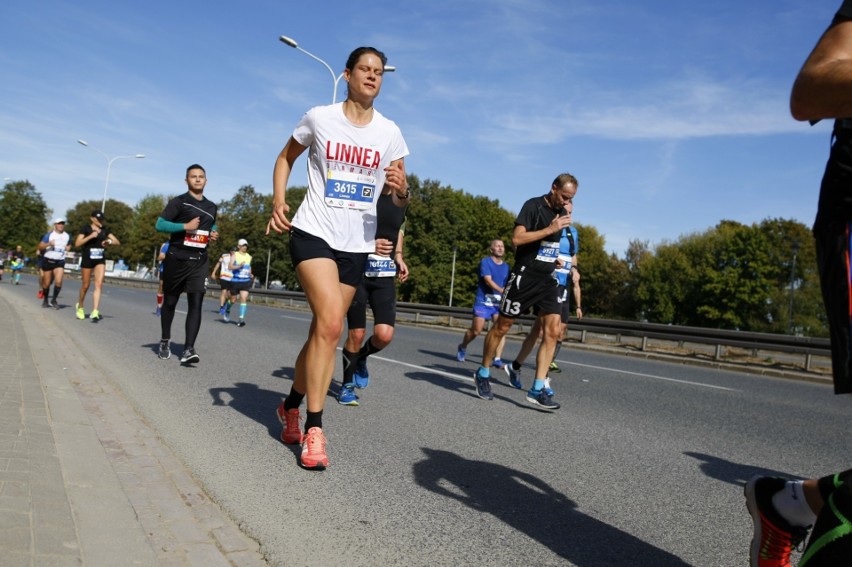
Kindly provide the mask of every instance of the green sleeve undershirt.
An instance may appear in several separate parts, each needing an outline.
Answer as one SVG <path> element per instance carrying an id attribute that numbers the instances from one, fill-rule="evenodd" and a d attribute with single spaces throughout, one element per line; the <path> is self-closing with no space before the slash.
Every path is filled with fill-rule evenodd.
<path id="1" fill-rule="evenodd" d="M 155 230 L 159 232 L 170 233 L 181 232 L 185 230 L 183 223 L 178 223 L 167 220 L 161 217 L 158 217 L 155 227 Z M 217 226 L 214 224 L 211 231 L 218 231 Z"/>

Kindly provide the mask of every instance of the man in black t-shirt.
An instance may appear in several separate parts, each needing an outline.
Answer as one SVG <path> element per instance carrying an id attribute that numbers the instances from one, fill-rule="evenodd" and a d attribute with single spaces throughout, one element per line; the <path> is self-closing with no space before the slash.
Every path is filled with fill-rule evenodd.
<path id="1" fill-rule="evenodd" d="M 486 336 L 481 367 L 473 374 L 478 396 L 488 400 L 493 399 L 490 384 L 490 367 L 500 342 L 510 329 L 516 318 L 535 307 L 543 319 L 544 337 L 538 353 L 535 380 L 526 397 L 528 402 L 548 410 L 557 410 L 560 406 L 544 388 L 544 381 L 561 327 L 561 304 L 559 294 L 558 282 L 554 276 L 554 270 L 562 265 L 559 249 L 562 232 L 568 229 L 571 221 L 564 206 L 572 200 L 578 189 L 578 181 L 572 174 L 564 173 L 555 178 L 548 193 L 525 202 L 515 222 L 511 243 L 516 247 L 514 267 L 504 288 L 498 317 Z"/>
<path id="2" fill-rule="evenodd" d="M 164 261 L 162 278 L 164 299 L 161 314 L 161 337 L 158 353 L 159 358 L 166 359 L 170 357 L 171 326 L 180 294 L 185 292 L 188 304 L 185 331 L 186 335 L 184 349 L 180 359 L 181 363 L 196 363 L 201 360 L 194 347 L 201 321 L 202 302 L 205 291 L 205 278 L 209 272 L 207 248 L 209 243 L 218 239 L 216 224 L 217 206 L 202 194 L 207 181 L 205 169 L 196 163 L 187 168 L 186 181 L 189 191 L 169 201 L 156 223 L 156 231 L 170 233 L 168 250 Z"/>
<path id="3" fill-rule="evenodd" d="M 821 185 L 817 216 L 813 227 L 821 285 L 830 328 L 834 390 L 836 394 L 852 394 L 852 312 L 850 304 L 850 234 L 852 230 L 852 0 L 846 0 L 806 61 L 794 83 L 791 99 L 791 111 L 795 119 L 814 122 L 824 119 L 834 119 L 833 143 Z M 745 492 L 747 507 L 753 519 L 754 531 L 750 552 L 751 567 L 789 567 L 791 553 L 808 535 L 808 531 L 814 526 L 798 567 L 821 567 L 849 565 L 852 561 L 852 469 L 830 475 L 801 481 L 776 477 L 756 476 L 746 483 Z"/>

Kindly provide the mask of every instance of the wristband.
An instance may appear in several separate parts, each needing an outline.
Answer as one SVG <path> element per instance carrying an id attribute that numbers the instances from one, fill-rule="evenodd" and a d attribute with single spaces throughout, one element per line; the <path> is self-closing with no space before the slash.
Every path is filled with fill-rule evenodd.
<path id="1" fill-rule="evenodd" d="M 401 200 L 405 200 L 409 198 L 410 196 L 410 189 L 406 188 L 405 193 L 401 194 L 396 192 L 396 196 Z"/>

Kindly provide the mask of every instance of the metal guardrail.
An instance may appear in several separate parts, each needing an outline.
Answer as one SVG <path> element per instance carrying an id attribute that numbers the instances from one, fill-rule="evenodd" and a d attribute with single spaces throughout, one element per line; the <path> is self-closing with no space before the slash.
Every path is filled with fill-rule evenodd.
<path id="1" fill-rule="evenodd" d="M 637 349 L 643 352 L 650 350 L 649 341 L 653 340 L 674 342 L 682 346 L 686 344 L 706 345 L 713 348 L 713 360 L 718 361 L 724 360 L 726 347 L 749 350 L 756 357 L 762 352 L 803 355 L 803 369 L 811 372 L 814 357 L 830 357 L 830 343 L 828 339 L 740 331 L 659 324 L 654 323 L 585 318 L 581 320 L 572 320 L 569 326 L 570 338 L 584 344 L 596 337 L 608 335 L 614 337 L 616 343 L 621 343 L 623 337 L 632 337 L 638 339 Z M 407 315 L 406 319 L 417 324 L 434 324 L 456 327 L 468 326 L 471 315 L 471 308 L 451 307 L 416 303 L 398 302 L 397 313 Z M 308 309 L 303 292 L 255 288 L 250 291 L 255 301 L 280 304 L 290 307 Z M 111 283 L 121 283 L 146 287 L 157 287 L 157 280 L 140 280 L 132 278 L 108 277 Z M 527 315 L 517 318 L 518 332 L 523 334 L 532 325 L 534 317 Z M 221 288 L 214 284 L 209 286 L 207 293 L 218 296 Z"/>

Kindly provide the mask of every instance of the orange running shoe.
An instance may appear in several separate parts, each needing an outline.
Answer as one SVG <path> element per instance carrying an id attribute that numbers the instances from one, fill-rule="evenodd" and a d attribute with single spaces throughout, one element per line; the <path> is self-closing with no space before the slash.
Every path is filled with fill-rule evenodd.
<path id="1" fill-rule="evenodd" d="M 284 406 L 284 402 L 282 402 L 277 409 L 276 413 L 279 420 L 283 427 L 280 437 L 285 444 L 301 444 L 303 437 L 299 424 L 300 417 L 298 408 L 294 408 L 290 410 L 286 410 Z"/>
<path id="2" fill-rule="evenodd" d="M 750 567 L 791 567 L 791 555 L 807 535 L 808 529 L 791 525 L 778 514 L 772 503 L 772 496 L 780 490 L 784 489 L 785 482 L 784 478 L 755 476 L 747 482 L 744 489 L 747 508 L 753 519 L 754 533 L 750 548 Z"/>
<path id="3" fill-rule="evenodd" d="M 326 451 L 326 440 L 321 428 L 317 427 L 311 427 L 304 437 L 302 444 L 302 449 L 300 458 L 303 468 L 320 470 L 325 469 L 329 463 Z"/>

